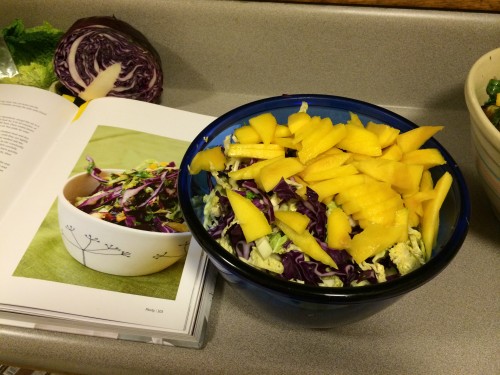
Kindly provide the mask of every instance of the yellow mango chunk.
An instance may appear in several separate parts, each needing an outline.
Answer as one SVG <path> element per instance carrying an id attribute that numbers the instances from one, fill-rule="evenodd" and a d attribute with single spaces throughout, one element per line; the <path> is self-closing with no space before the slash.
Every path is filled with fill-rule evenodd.
<path id="1" fill-rule="evenodd" d="M 306 168 L 304 170 L 301 174 L 302 178 L 312 173 L 320 173 L 332 168 L 338 167 L 344 164 L 350 158 L 350 154 L 340 151 L 340 153 L 323 155 L 319 156 L 313 160 L 306 164 Z"/>
<path id="2" fill-rule="evenodd" d="M 231 190 L 227 189 L 226 194 L 229 200 L 231 207 L 233 210 L 236 218 L 240 224 L 246 241 L 250 243 L 272 232 L 272 229 L 267 220 L 263 212 L 253 204 L 250 200 Z"/>
<path id="3" fill-rule="evenodd" d="M 298 132 L 299 130 L 305 126 L 309 125 L 309 124 L 311 120 L 311 116 L 305 112 L 298 112 L 291 114 L 288 118 L 288 127 L 291 133 L 294 134 Z"/>
<path id="4" fill-rule="evenodd" d="M 275 137 L 272 144 L 276 144 L 289 149 L 299 150 L 302 148 L 300 143 L 295 143 L 292 137 Z"/>
<path id="5" fill-rule="evenodd" d="M 362 122 L 357 114 L 352 112 L 348 112 L 350 113 L 350 118 L 347 122 L 348 126 L 349 125 L 355 126 L 360 128 L 364 128 L 364 126 Z"/>
<path id="6" fill-rule="evenodd" d="M 279 159 L 283 159 L 285 156 L 279 156 L 272 159 L 265 159 L 254 163 L 246 167 L 228 172 L 228 176 L 234 180 L 238 180 L 255 179 L 259 175 L 260 171 L 263 167 L 272 163 Z"/>
<path id="7" fill-rule="evenodd" d="M 347 132 L 344 138 L 336 145 L 341 149 L 358 154 L 372 156 L 379 156 L 383 153 L 377 135 L 367 130 L 366 128 L 348 124 L 345 127 Z"/>
<path id="8" fill-rule="evenodd" d="M 358 198 L 363 196 L 369 194 L 379 195 L 381 190 L 386 190 L 391 188 L 389 184 L 385 182 L 377 181 L 371 178 L 365 178 L 362 183 L 357 185 L 351 186 L 347 189 L 340 191 L 335 197 L 335 203 L 338 205 L 342 205 L 347 202 L 358 199 Z"/>
<path id="9" fill-rule="evenodd" d="M 432 176 L 429 170 L 424 170 L 422 174 L 422 176 L 420 184 L 420 191 L 424 192 L 425 191 L 433 190 L 434 184 Z"/>
<path id="10" fill-rule="evenodd" d="M 329 132 L 333 126 L 332 122 L 330 118 L 319 118 L 319 121 L 313 121 L 313 126 L 309 127 L 311 128 L 302 140 L 302 147 L 305 148 L 314 147 L 317 143 L 319 141 L 325 136 L 325 134 Z"/>
<path id="11" fill-rule="evenodd" d="M 390 183 L 399 193 L 410 193 L 418 191 L 423 169 L 422 165 L 411 165 L 396 161 L 378 158 L 369 159 L 355 162 L 355 166 L 359 171 L 380 181 L 384 181 Z"/>
<path id="12" fill-rule="evenodd" d="M 321 118 L 318 116 L 313 116 L 307 124 L 303 126 L 294 133 L 293 132 L 294 138 L 294 142 L 297 143 L 301 142 L 313 132 L 321 122 Z"/>
<path id="13" fill-rule="evenodd" d="M 307 255 L 311 258 L 324 264 L 335 268 L 339 268 L 338 267 L 332 258 L 321 247 L 316 240 L 312 234 L 306 231 L 300 234 L 294 231 L 293 229 L 283 222 L 277 219 L 276 224 L 291 241 L 298 247 Z"/>
<path id="14" fill-rule="evenodd" d="M 342 207 L 347 214 L 353 214 L 357 212 L 365 210 L 374 204 L 383 203 L 394 197 L 400 197 L 398 193 L 393 190 L 389 185 L 382 182 L 377 182 L 375 181 L 371 183 L 365 183 L 356 190 L 356 185 L 353 189 L 357 195 L 349 197 L 348 190 L 344 192 L 339 193 L 336 202 L 338 204 L 343 201 Z M 360 189 L 362 186 L 363 190 Z"/>
<path id="15" fill-rule="evenodd" d="M 268 192 L 274 188 L 279 182 L 283 178 L 287 178 L 299 173 L 306 167 L 296 158 L 290 157 L 288 158 L 280 158 L 276 160 L 272 163 L 261 168 L 259 174 L 255 178 L 257 185 L 265 191 Z"/>
<path id="16" fill-rule="evenodd" d="M 296 211 L 275 211 L 274 213 L 276 218 L 287 225 L 292 229 L 299 234 L 301 234 L 306 230 L 308 225 L 309 225 L 310 221 L 309 217 Z"/>
<path id="17" fill-rule="evenodd" d="M 352 215 L 354 219 L 359 221 L 360 228 L 366 228 L 368 225 L 373 224 L 392 225 L 395 220 L 395 211 L 404 207 L 402 200 L 400 196 L 395 196 L 385 201 L 376 203 L 367 207 L 362 210 L 357 212 Z"/>
<path id="18" fill-rule="evenodd" d="M 195 155 L 189 166 L 189 172 L 192 174 L 197 174 L 203 170 L 206 171 L 220 171 L 225 169 L 225 165 L 226 159 L 221 147 L 217 146 L 212 148 L 206 149 L 199 152 Z"/>
<path id="19" fill-rule="evenodd" d="M 450 190 L 453 180 L 452 176 L 449 172 L 445 172 L 438 180 L 433 190 L 435 194 L 434 198 L 424 202 L 423 205 L 423 215 L 421 223 L 422 240 L 423 240 L 426 252 L 426 259 L 429 260 L 431 256 L 433 247 L 435 246 L 437 238 L 439 225 L 439 212 L 449 190 Z"/>
<path id="20" fill-rule="evenodd" d="M 407 152 L 403 154 L 401 161 L 408 164 L 418 164 L 423 165 L 424 169 L 428 169 L 436 166 L 446 164 L 446 162 L 444 158 L 439 150 L 435 148 L 430 148 L 426 149 L 419 149 Z"/>
<path id="21" fill-rule="evenodd" d="M 286 125 L 279 125 L 279 123 L 276 127 L 274 135 L 275 139 L 276 138 L 290 137 L 292 134 L 288 126 Z"/>
<path id="22" fill-rule="evenodd" d="M 394 144 L 396 139 L 400 132 L 400 130 L 391 126 L 384 124 L 378 124 L 371 121 L 367 123 L 366 129 L 371 132 L 378 136 L 381 148 L 385 148 Z"/>
<path id="23" fill-rule="evenodd" d="M 421 191 L 416 193 L 403 196 L 403 201 L 405 206 L 409 212 L 409 221 L 411 227 L 417 227 L 420 223 L 420 219 L 423 215 L 423 202 L 430 199 L 434 198 L 435 194 L 431 187 L 431 190 Z"/>
<path id="24" fill-rule="evenodd" d="M 302 142 L 302 149 L 298 151 L 298 156 L 302 163 L 306 163 L 322 153 L 327 151 L 337 144 L 343 139 L 344 139 L 347 133 L 345 124 L 337 124 L 332 126 L 330 130 L 314 144 L 310 144 L 306 147 Z"/>
<path id="25" fill-rule="evenodd" d="M 309 173 L 303 176 L 304 180 L 308 182 L 320 181 L 334 178 L 339 177 L 353 175 L 359 172 L 353 164 L 348 164 L 340 166 L 336 167 L 333 167 L 324 171 L 314 173 Z"/>
<path id="26" fill-rule="evenodd" d="M 400 228 L 385 225 L 375 224 L 370 224 L 363 231 L 353 236 L 349 247 L 347 251 L 358 264 L 386 249 L 395 244 L 398 240 L 400 236 Z"/>
<path id="27" fill-rule="evenodd" d="M 398 144 L 394 144 L 390 146 L 384 149 L 383 148 L 382 154 L 379 158 L 397 161 L 401 160 L 403 156 L 403 153 L 401 149 Z"/>
<path id="28" fill-rule="evenodd" d="M 234 135 L 237 139 L 239 143 L 248 144 L 254 144 L 259 143 L 262 141 L 260 136 L 255 129 L 248 125 L 244 125 L 239 128 L 235 129 L 234 134 Z"/>
<path id="29" fill-rule="evenodd" d="M 323 201 L 328 198 L 342 191 L 351 187 L 366 182 L 366 176 L 359 174 L 354 175 L 338 177 L 310 184 L 309 187 L 317 193 L 319 201 Z"/>
<path id="30" fill-rule="evenodd" d="M 249 121 L 250 126 L 258 133 L 261 139 L 264 144 L 270 144 L 274 137 L 276 127 L 278 125 L 275 117 L 270 113 L 264 113 L 257 116 L 250 118 Z"/>
<path id="31" fill-rule="evenodd" d="M 285 150 L 282 146 L 275 144 L 247 144 L 233 143 L 228 146 L 226 150 L 227 155 L 230 157 L 254 158 L 259 159 L 271 159 L 280 156 L 285 156 Z"/>
<path id="32" fill-rule="evenodd" d="M 350 223 L 349 218 L 345 212 L 339 207 L 334 207 L 331 211 L 327 219 L 327 244 L 330 248 L 335 249 L 345 249 L 349 247 L 351 239 L 350 234 L 352 230 Z"/>
<path id="33" fill-rule="evenodd" d="M 405 153 L 419 149 L 424 143 L 432 137 L 438 132 L 444 128 L 443 126 L 421 126 L 406 132 L 399 134 L 396 140 L 397 143 L 400 147 L 404 154 Z"/>
<path id="34" fill-rule="evenodd" d="M 398 238 L 397 238 L 396 242 L 405 242 L 408 240 L 409 234 L 408 236 L 409 224 L 409 210 L 405 208 L 401 208 L 397 210 L 396 209 L 395 215 L 394 222 L 393 226 L 398 229 L 400 233 Z"/>

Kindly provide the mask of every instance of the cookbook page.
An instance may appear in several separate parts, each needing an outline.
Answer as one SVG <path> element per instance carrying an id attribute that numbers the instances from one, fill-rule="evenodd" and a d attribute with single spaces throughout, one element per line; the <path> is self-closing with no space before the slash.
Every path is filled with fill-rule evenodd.
<path id="1" fill-rule="evenodd" d="M 0 309 L 7 311 L 22 311 L 47 316 L 52 315 L 74 319 L 99 319 L 133 325 L 156 327 L 166 330 L 181 331 L 188 329 L 191 323 L 188 318 L 193 315 L 193 295 L 198 295 L 203 282 L 198 275 L 203 272 L 206 260 L 199 246 L 192 242 L 185 260 L 155 274 L 137 277 L 115 276 L 98 272 L 84 266 L 72 258 L 63 245 L 57 217 L 57 195 L 70 175 L 83 171 L 87 164 L 86 157 L 91 156 L 99 168 L 133 168 L 146 159 L 174 161 L 178 166 L 190 141 L 214 118 L 128 99 L 104 98 L 92 101 L 77 121 L 71 124 L 42 162 L 34 177 L 37 182 L 25 188 L 23 196 L 33 198 L 16 201 L 16 208 L 9 213 L 9 220 L 0 226 Z"/>
<path id="2" fill-rule="evenodd" d="M 0 221 L 5 214 L 10 203 L 33 172 L 37 165 L 74 116 L 78 109 L 73 103 L 54 93 L 37 88 L 18 85 L 0 84 Z"/>

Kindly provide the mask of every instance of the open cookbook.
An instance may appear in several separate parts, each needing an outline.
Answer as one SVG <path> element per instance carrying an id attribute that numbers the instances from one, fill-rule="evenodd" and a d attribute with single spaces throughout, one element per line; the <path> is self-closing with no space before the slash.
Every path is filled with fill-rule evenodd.
<path id="1" fill-rule="evenodd" d="M 184 259 L 162 271 L 146 276 L 115 276 L 90 269 L 77 262 L 66 250 L 62 241 L 57 214 L 57 195 L 69 176 L 85 171 L 89 155 L 100 168 L 130 169 L 149 159 L 179 164 L 190 142 L 214 118 L 139 101 L 109 97 L 92 100 L 83 111 L 69 100 L 49 91 L 25 86 L 0 84 L 0 324 L 169 345 L 197 348 L 202 347 L 213 294 L 216 274 L 198 243 L 193 238 Z"/>

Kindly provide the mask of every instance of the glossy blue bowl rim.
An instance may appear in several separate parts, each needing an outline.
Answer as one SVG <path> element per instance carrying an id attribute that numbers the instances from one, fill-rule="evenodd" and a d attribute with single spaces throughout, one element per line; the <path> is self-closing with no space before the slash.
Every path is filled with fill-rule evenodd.
<path id="1" fill-rule="evenodd" d="M 467 235 L 470 218 L 470 202 L 468 189 L 463 176 L 456 162 L 441 144 L 434 139 L 427 141 L 426 146 L 439 148 L 447 163 L 444 168 L 452 174 L 455 188 L 458 192 L 459 204 L 455 228 L 448 242 L 425 264 L 418 269 L 398 279 L 374 285 L 355 287 L 318 287 L 282 280 L 252 267 L 224 249 L 213 239 L 208 234 L 198 219 L 191 204 L 191 176 L 188 170 L 188 166 L 196 152 L 200 150 L 212 139 L 226 129 L 246 118 L 257 114 L 291 106 L 298 108 L 304 100 L 310 106 L 331 107 L 375 118 L 382 122 L 409 130 L 418 126 L 405 118 L 385 108 L 359 100 L 340 96 L 317 94 L 292 94 L 265 98 L 248 103 L 229 111 L 216 119 L 201 131 L 188 148 L 181 163 L 178 184 L 180 206 L 194 237 L 210 258 L 227 272 L 231 272 L 236 277 L 288 297 L 303 301 L 330 304 L 360 303 L 397 297 L 422 285 L 436 276 L 449 264 L 458 252 Z"/>

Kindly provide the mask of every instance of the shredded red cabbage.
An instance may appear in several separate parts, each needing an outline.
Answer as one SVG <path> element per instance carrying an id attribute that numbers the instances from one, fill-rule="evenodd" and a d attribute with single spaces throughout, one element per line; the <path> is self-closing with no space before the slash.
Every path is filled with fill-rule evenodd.
<path id="1" fill-rule="evenodd" d="M 101 169 L 96 166 L 93 158 L 87 157 L 89 164 L 86 172 L 100 183 L 97 187 L 88 197 L 79 197 L 75 203 L 76 207 L 83 211 L 106 221 L 127 227 L 151 231 L 168 233 L 188 231 L 178 202 L 177 187 L 178 170 L 173 162 L 167 163 L 146 162 L 143 166 L 133 169 L 107 175 L 103 174 Z"/>

